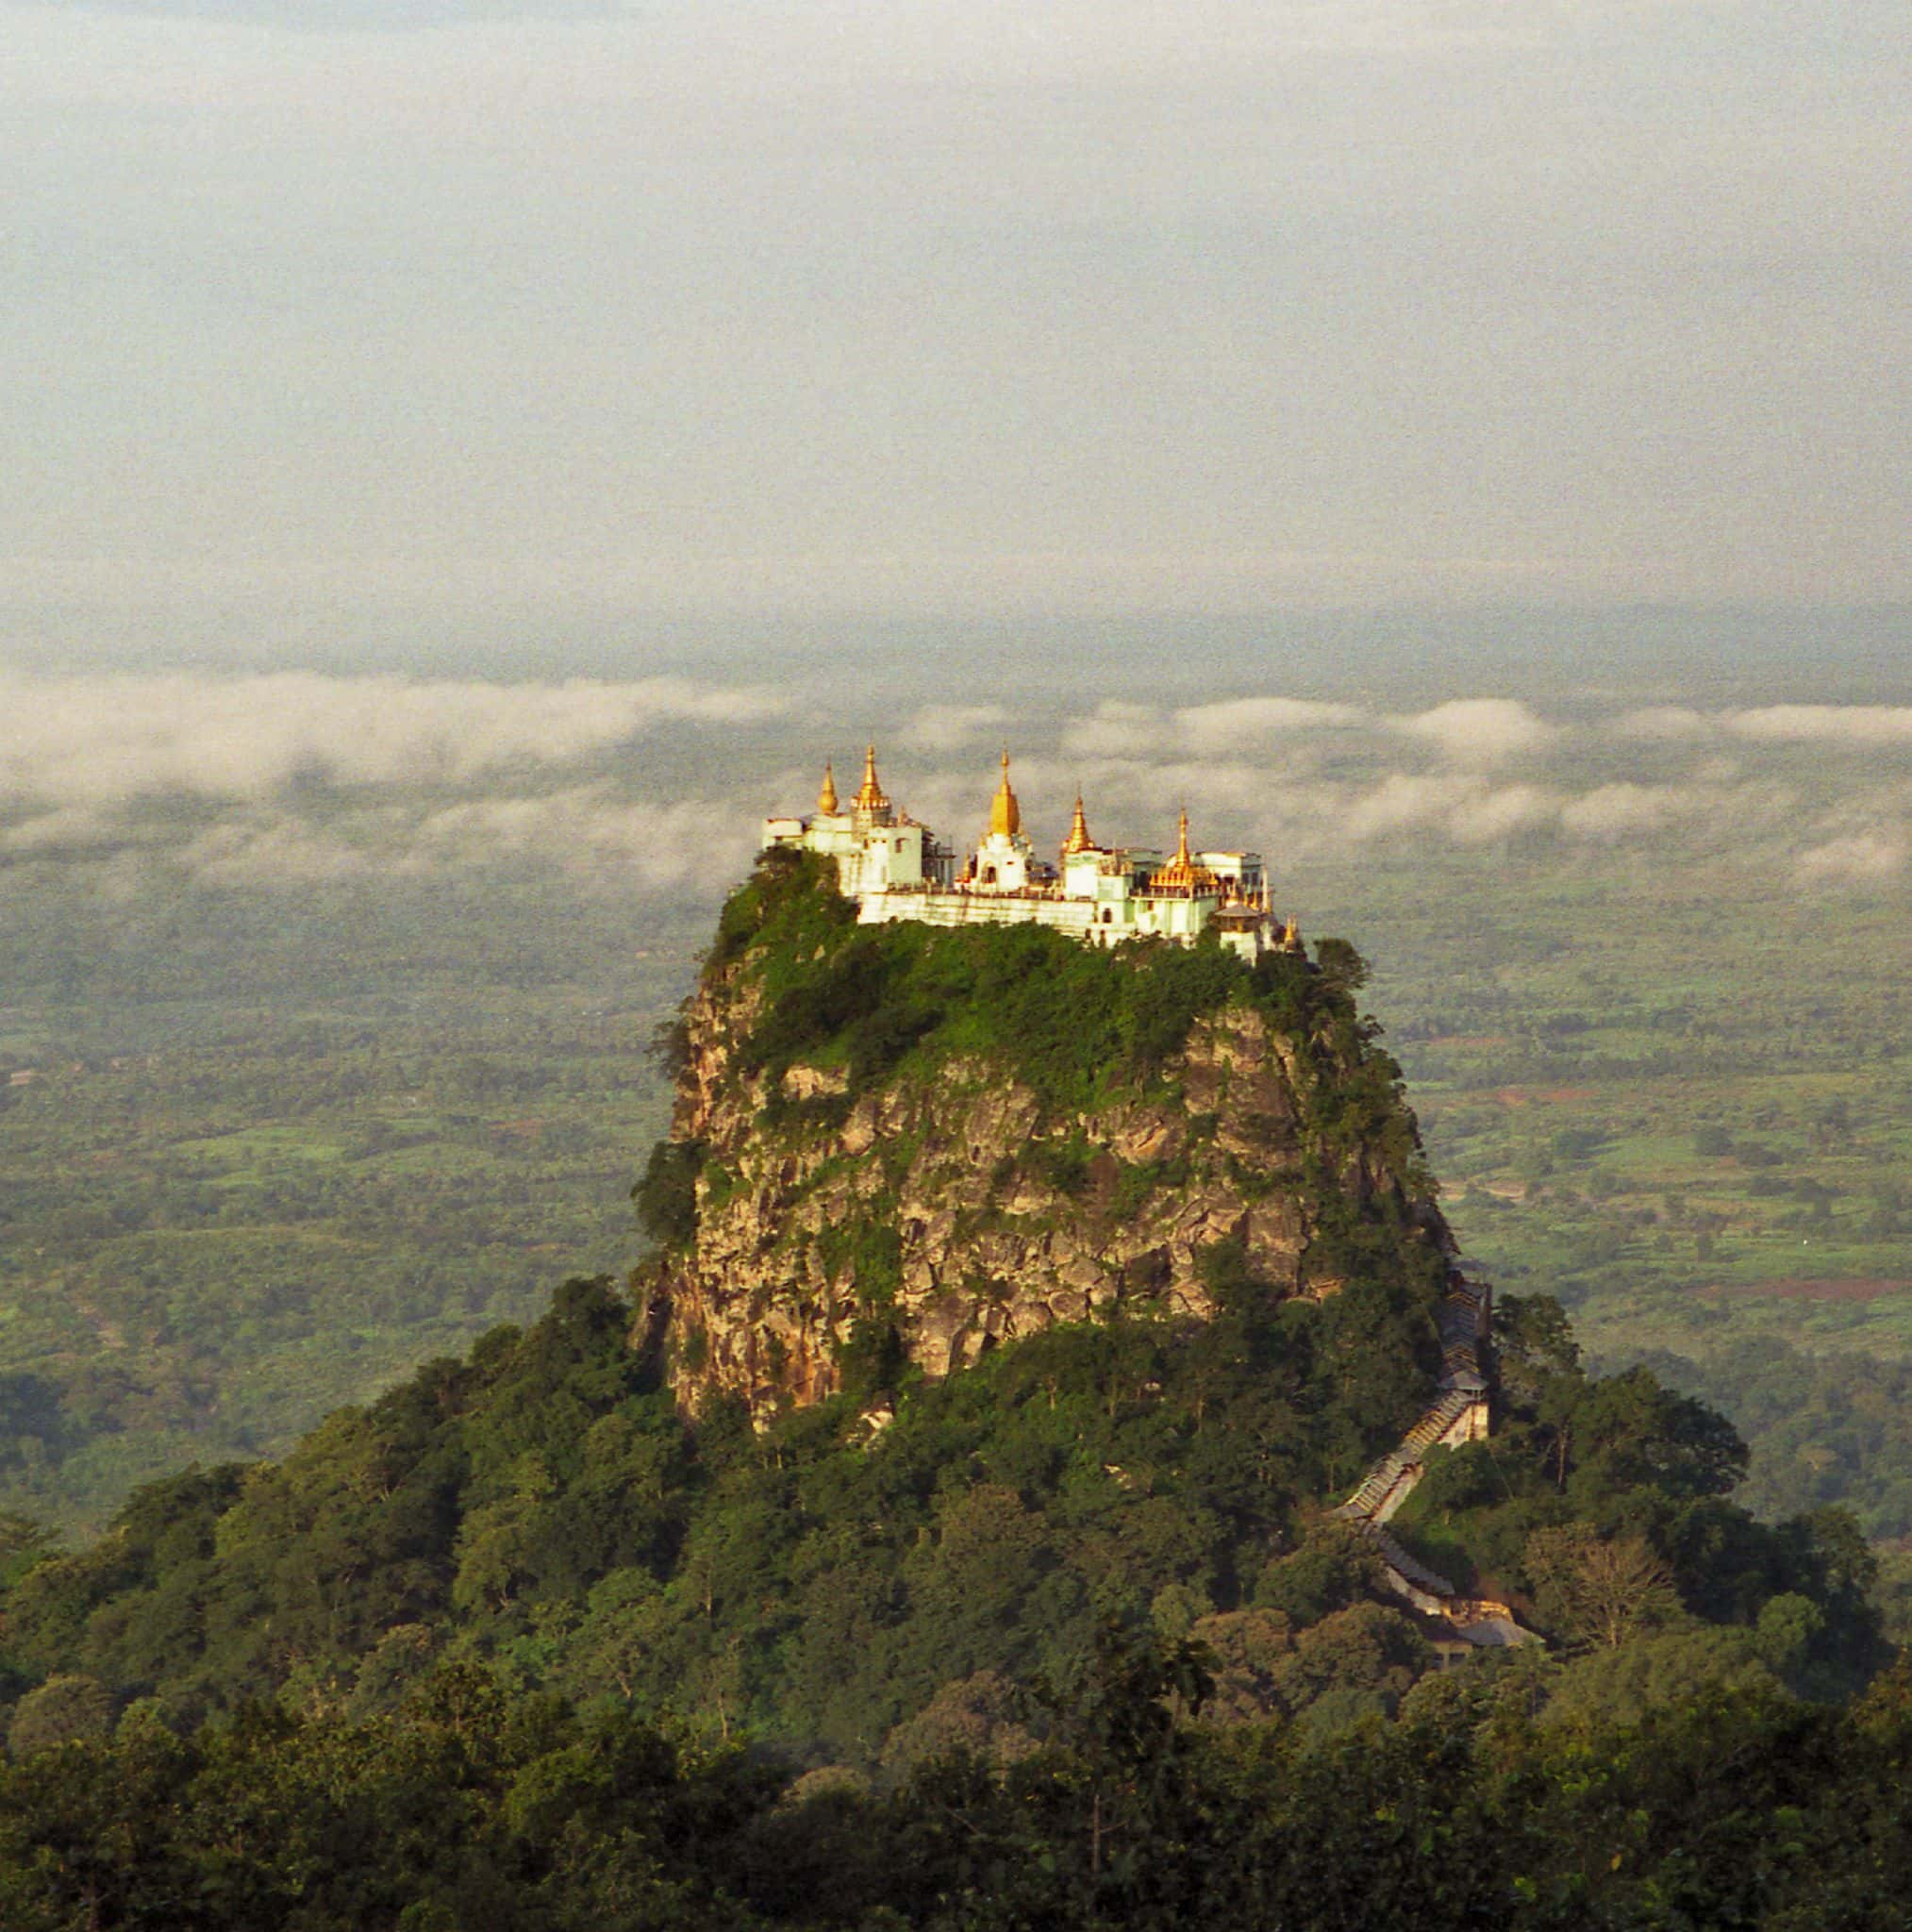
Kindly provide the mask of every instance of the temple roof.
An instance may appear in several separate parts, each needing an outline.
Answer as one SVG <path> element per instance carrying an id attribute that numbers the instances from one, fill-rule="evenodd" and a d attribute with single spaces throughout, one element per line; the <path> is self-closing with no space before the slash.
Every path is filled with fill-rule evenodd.
<path id="1" fill-rule="evenodd" d="M 1219 891 L 1219 880 L 1212 871 L 1194 862 L 1189 852 L 1188 814 L 1184 808 L 1180 814 L 1178 846 L 1173 857 L 1153 874 L 1150 884 L 1151 891 L 1170 890 L 1199 893 Z"/>
<path id="2" fill-rule="evenodd" d="M 857 812 L 877 813 L 889 810 L 890 801 L 883 791 L 877 777 L 873 742 L 867 747 L 865 768 L 862 782 L 853 801 L 854 808 Z"/>

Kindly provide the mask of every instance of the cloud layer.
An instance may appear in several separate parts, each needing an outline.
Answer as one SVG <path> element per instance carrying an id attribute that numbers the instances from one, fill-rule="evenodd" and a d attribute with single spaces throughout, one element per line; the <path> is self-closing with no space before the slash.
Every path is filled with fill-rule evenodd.
<path id="1" fill-rule="evenodd" d="M 512 767 L 560 763 L 636 739 L 667 724 L 734 724 L 761 722 L 786 709 L 787 700 L 756 690 L 718 690 L 670 677 L 629 683 L 502 684 L 374 677 L 340 678 L 301 672 L 218 678 L 190 674 L 50 678 L 0 675 L 0 715 L 8 721 L 0 747 L 0 796 L 72 804 L 117 803 L 167 791 L 230 799 L 260 799 L 308 778 L 342 786 L 465 783 Z"/>
<path id="2" fill-rule="evenodd" d="M 1735 738 L 1757 743 L 1892 748 L 1912 747 L 1912 707 L 1871 705 L 1790 704 L 1707 712 L 1681 706 L 1659 706 L 1629 711 L 1616 723 L 1616 730 L 1642 740 L 1688 741 Z"/>
<path id="3" fill-rule="evenodd" d="M 746 864 L 763 812 L 806 808 L 826 753 L 846 780 L 861 745 L 837 741 L 838 691 L 824 685 L 774 691 L 675 679 L 515 684 L 295 675 L 227 677 L 0 675 L 0 860 L 36 866 L 161 865 L 210 888 L 285 888 L 530 865 L 623 889 L 714 893 Z M 1084 711 L 1033 720 L 997 703 L 939 703 L 902 717 L 881 737 L 890 794 L 958 844 L 975 835 L 986 808 L 997 742 L 1008 740 L 1033 834 L 1057 836 L 1078 783 L 1102 838 L 1162 843 L 1186 805 L 1205 843 L 1255 843 L 1281 864 L 1444 846 L 1488 850 L 1541 839 L 1591 849 L 1626 845 L 1645 860 L 1734 858 L 1805 890 L 1896 890 L 1912 865 L 1912 709 L 1823 705 L 1708 710 L 1678 706 L 1559 720 L 1510 696 L 1469 693 L 1409 713 L 1265 691 L 1173 709 L 1111 696 Z"/>

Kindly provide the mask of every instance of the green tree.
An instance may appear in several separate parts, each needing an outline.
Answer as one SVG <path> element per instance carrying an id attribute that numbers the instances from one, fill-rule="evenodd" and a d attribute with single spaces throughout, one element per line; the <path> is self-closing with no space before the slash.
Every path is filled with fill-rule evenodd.
<path id="1" fill-rule="evenodd" d="M 15 1757 L 25 1757 L 68 1742 L 102 1740 L 110 1733 L 114 1712 L 111 1693 L 96 1678 L 77 1674 L 55 1675 L 21 1698 L 13 1712 L 7 1734 L 8 1743 Z"/>

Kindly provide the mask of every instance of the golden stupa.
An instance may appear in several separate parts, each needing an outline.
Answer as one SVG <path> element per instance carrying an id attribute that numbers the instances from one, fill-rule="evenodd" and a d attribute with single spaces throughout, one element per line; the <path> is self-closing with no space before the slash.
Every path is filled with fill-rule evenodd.
<path id="1" fill-rule="evenodd" d="M 882 790 L 877 776 L 873 742 L 866 749 L 866 762 L 862 782 L 852 802 L 856 812 L 875 814 L 888 810 L 890 803 Z"/>
<path id="2" fill-rule="evenodd" d="M 1006 748 L 1002 755 L 1002 776 L 998 791 L 992 799 L 988 831 L 990 836 L 1013 837 L 1020 833 L 1022 824 L 1020 806 L 1009 781 L 1009 757 Z"/>

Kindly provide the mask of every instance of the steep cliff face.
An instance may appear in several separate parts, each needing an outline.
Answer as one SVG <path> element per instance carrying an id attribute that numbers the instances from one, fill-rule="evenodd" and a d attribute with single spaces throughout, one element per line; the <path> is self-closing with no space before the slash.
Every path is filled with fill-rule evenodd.
<path id="1" fill-rule="evenodd" d="M 1229 958 L 1158 945 L 1097 955 L 1047 933 L 854 927 L 815 875 L 787 863 L 744 889 L 682 1022 L 676 1114 L 644 1187 L 667 1247 L 657 1274 L 658 1307 L 673 1386 L 689 1409 L 734 1394 L 761 1421 L 781 1407 L 880 1388 L 905 1361 L 942 1376 L 1002 1341 L 1123 1305 L 1203 1319 L 1231 1291 L 1282 1297 L 1335 1293 L 1350 1266 L 1387 1269 L 1431 1308 L 1448 1240 L 1427 1191 L 1394 1071 L 1334 975 L 1289 958 L 1251 971 Z"/>

